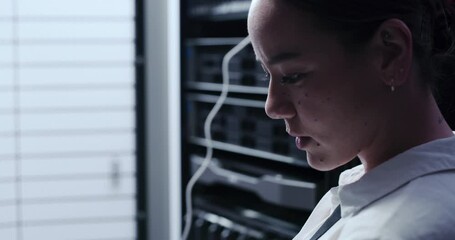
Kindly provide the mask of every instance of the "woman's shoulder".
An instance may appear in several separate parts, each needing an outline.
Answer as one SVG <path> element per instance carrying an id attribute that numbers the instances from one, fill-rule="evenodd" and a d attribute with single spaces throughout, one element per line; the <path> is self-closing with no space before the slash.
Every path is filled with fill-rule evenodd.
<path id="1" fill-rule="evenodd" d="M 340 238 L 342 239 L 361 239 L 354 236 L 371 236 L 367 239 L 452 239 L 455 235 L 455 193 L 455 171 L 442 171 L 419 177 L 410 182 L 383 198 L 366 207 L 346 222 L 342 235 L 348 238 Z"/>

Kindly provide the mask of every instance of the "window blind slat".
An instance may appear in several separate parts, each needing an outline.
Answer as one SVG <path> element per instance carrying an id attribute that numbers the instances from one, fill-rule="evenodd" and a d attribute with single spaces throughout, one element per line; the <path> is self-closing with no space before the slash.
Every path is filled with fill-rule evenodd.
<path id="1" fill-rule="evenodd" d="M 131 42 L 134 38 L 134 22 L 132 19 L 121 22 L 103 21 L 105 22 L 81 22 L 75 21 L 70 23 L 71 28 L 68 27 L 68 22 L 23 22 L 19 24 L 18 33 L 21 40 L 29 40 L 44 39 L 48 40 L 63 39 L 73 40 L 75 41 L 83 39 L 129 39 Z M 2 35 L 0 33 L 0 40 Z"/>
<path id="2" fill-rule="evenodd" d="M 21 92 L 20 107 L 28 109 L 33 108 L 62 108 L 62 107 L 70 109 L 74 107 L 95 107 L 130 106 L 134 106 L 134 93 L 131 88 L 129 89 L 110 89 L 106 90 L 100 89 L 76 90 L 66 89 L 59 91 L 47 91 Z M 2 108 L 1 104 L 0 108 Z"/>
<path id="3" fill-rule="evenodd" d="M 98 179 L 92 180 L 69 180 L 34 182 L 24 182 L 22 188 L 22 196 L 24 200 L 48 199 L 70 197 L 74 197 L 74 198 L 86 196 L 86 197 L 107 196 L 111 197 L 129 195 L 134 195 L 134 190 L 135 184 L 134 177 L 120 178 L 118 182 L 114 182 L 111 178 Z M 46 191 L 42 191 L 42 189 L 46 189 Z"/>
<path id="4" fill-rule="evenodd" d="M 134 58 L 134 46 L 126 44 L 119 44 L 105 45 L 101 44 L 89 45 L 78 45 L 74 44 L 69 46 L 64 44 L 60 45 L 54 44 L 50 45 L 22 45 L 19 48 L 19 55 L 20 63 L 36 63 L 69 62 L 92 62 L 115 61 L 122 61 L 133 62 Z M 0 61 L 2 61 L 1 57 Z"/>
<path id="5" fill-rule="evenodd" d="M 0 64 L 11 64 L 13 61 L 13 55 L 14 49 L 12 44 L 0 44 Z"/>
<path id="6" fill-rule="evenodd" d="M 13 22 L 11 21 L 0 21 L 0 30 L 1 28 L 0 35 L 0 43 L 2 42 L 6 42 L 10 41 L 10 43 L 13 39 Z"/>
<path id="7" fill-rule="evenodd" d="M 15 141 L 13 137 L 12 136 L 10 137 L 0 136 L 0 160 L 6 159 L 10 159 L 15 153 Z"/>
<path id="8" fill-rule="evenodd" d="M 82 202 L 75 202 L 43 204 L 24 204 L 23 213 L 23 217 L 24 221 L 39 221 L 48 220 L 71 219 L 96 218 L 123 217 L 128 217 L 133 218 L 135 203 L 132 199 L 125 200 Z"/>
<path id="9" fill-rule="evenodd" d="M 12 18 L 13 14 L 13 1 L 15 0 L 2 0 L 0 11 L 0 18 L 3 18 L 8 19 Z"/>
<path id="10" fill-rule="evenodd" d="M 20 17 L 31 16 L 104 16 L 114 16 L 116 17 L 121 16 L 130 17 L 134 15 L 134 0 L 109 0 L 109 3 L 104 0 L 67 0 L 63 1 L 59 0 L 20 0 L 18 3 L 19 15 Z"/>
<path id="11" fill-rule="evenodd" d="M 0 109 L 3 110 L 10 110 L 14 108 L 14 93 L 12 88 L 11 87 L 6 90 L 8 91 L 2 91 L 0 95 Z"/>
<path id="12" fill-rule="evenodd" d="M 2 91 L 1 95 L 5 91 L 12 91 L 12 89 L 14 82 L 14 78 L 13 69 L 11 68 L 0 68 L 0 80 L 1 78 L 0 85 L 0 91 Z"/>
<path id="13" fill-rule="evenodd" d="M 16 176 L 15 167 L 16 169 L 16 164 L 14 161 L 10 160 L 0 160 L 0 182 L 4 180 L 11 180 Z M 0 212 L 1 214 L 1 210 Z"/>
<path id="14" fill-rule="evenodd" d="M 64 225 L 64 221 L 59 225 L 42 227 L 44 225 L 28 226 L 24 227 L 24 240 L 35 240 L 39 239 L 54 240 L 62 240 L 62 236 L 71 236 L 70 239 L 81 240 L 110 240 L 108 239 L 117 240 L 132 240 L 134 237 L 135 226 L 132 221 L 122 220 L 123 221 L 108 223 L 80 223 Z"/>
<path id="15" fill-rule="evenodd" d="M 64 158 L 42 159 L 23 159 L 24 164 L 22 170 L 22 174 L 24 177 L 35 176 L 50 176 L 48 177 L 67 175 L 69 176 L 73 175 L 92 174 L 107 175 L 112 174 L 116 171 L 120 173 L 135 173 L 135 163 L 133 155 L 121 155 L 111 154 L 109 155 L 94 157 L 76 157 Z M 53 168 L 49 168 L 48 166 L 53 166 Z M 3 166 L 1 161 L 0 166 Z M 9 175 L 5 175 L 6 178 Z"/>
<path id="16" fill-rule="evenodd" d="M 17 218 L 16 215 L 16 210 L 17 212 L 16 206 L 9 205 L 11 206 L 0 206 L 0 213 L 1 211 L 0 218 L 0 229 L 1 229 L 1 225 L 7 223 L 13 223 L 15 222 Z M 0 231 L 0 238 L 5 240 L 9 238 L 1 238 L 1 230 Z"/>
<path id="17" fill-rule="evenodd" d="M 129 129 L 133 130 L 135 125 L 134 118 L 134 113 L 131 109 L 130 111 L 108 112 L 110 111 L 89 113 L 68 113 L 34 114 L 24 114 L 20 121 L 21 130 L 24 132 L 37 131 L 42 131 L 46 130 L 50 131 L 61 130 L 85 130 L 108 129 Z M 12 124 L 14 123 L 12 118 L 7 122 Z M 0 125 L 0 134 L 3 129 Z"/>
<path id="18" fill-rule="evenodd" d="M 118 152 L 132 151 L 134 147 L 134 143 L 135 139 L 134 134 L 132 131 L 130 133 L 126 132 L 127 133 L 99 134 L 91 134 L 79 136 L 77 135 L 38 136 L 30 137 L 22 137 L 21 140 L 20 147 L 23 154 L 37 154 L 73 152 L 85 152 L 102 151 L 115 153 Z"/>
<path id="19" fill-rule="evenodd" d="M 13 114 L 1 114 L 0 119 L 0 136 L 7 134 L 8 135 L 12 135 L 14 131 L 15 123 L 15 119 Z M 1 102 L 1 98 L 0 100 Z"/>
<path id="20" fill-rule="evenodd" d="M 0 194 L 0 205 L 4 202 L 10 202 L 16 200 L 16 187 L 15 183 L 10 182 L 6 183 L 1 183 L 0 181 L 0 192 L 3 194 Z"/>
<path id="21" fill-rule="evenodd" d="M 6 226 L 0 225 L 0 239 L 17 239 L 17 232 L 12 226 L 11 228 L 11 224 L 9 224 L 9 225 L 5 227 Z"/>
<path id="22" fill-rule="evenodd" d="M 52 68 L 21 68 L 20 82 L 22 87 L 37 86 L 67 86 L 82 85 L 98 85 L 102 84 L 108 86 L 108 85 L 123 84 L 134 84 L 134 68 L 131 64 L 119 67 L 106 67 L 86 68 L 74 67 Z"/>

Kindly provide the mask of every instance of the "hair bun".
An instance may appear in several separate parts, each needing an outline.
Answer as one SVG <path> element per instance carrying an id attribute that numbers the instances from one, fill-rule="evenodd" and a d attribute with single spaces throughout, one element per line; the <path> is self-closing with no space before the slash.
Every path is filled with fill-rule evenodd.
<path id="1" fill-rule="evenodd" d="M 435 79 L 433 87 L 434 92 L 438 101 L 438 104 L 446 120 L 450 123 L 452 128 L 455 129 L 455 95 L 452 94 L 455 89 L 455 68 L 452 66 L 455 66 L 455 0 L 443 0 L 441 1 L 429 0 L 440 6 L 439 8 L 435 8 L 433 18 L 433 41 L 430 65 Z"/>
<path id="2" fill-rule="evenodd" d="M 453 26 L 455 22 L 455 16 L 453 6 L 453 0 L 436 1 L 432 0 L 428 0 L 432 8 L 432 14 L 433 16 L 431 22 L 433 26 L 432 32 L 427 33 L 432 35 L 432 50 L 433 54 L 446 54 L 451 52 L 453 46 L 455 33 L 454 32 L 455 28 Z"/>

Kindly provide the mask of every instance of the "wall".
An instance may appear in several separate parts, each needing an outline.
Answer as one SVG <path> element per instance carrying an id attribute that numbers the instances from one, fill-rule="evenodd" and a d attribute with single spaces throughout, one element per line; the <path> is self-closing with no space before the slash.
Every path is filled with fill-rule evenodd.
<path id="1" fill-rule="evenodd" d="M 91 239 L 135 239 L 135 167 L 134 56 L 134 2 L 127 0 L 65 0 L 2 0 L 0 6 L 0 89 L 0 239 L 10 240 Z"/>

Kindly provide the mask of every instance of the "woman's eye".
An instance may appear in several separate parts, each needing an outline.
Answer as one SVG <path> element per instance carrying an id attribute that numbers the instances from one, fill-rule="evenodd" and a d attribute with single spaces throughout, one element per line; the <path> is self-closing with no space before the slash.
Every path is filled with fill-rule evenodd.
<path id="1" fill-rule="evenodd" d="M 282 77 L 280 83 L 284 85 L 285 84 L 293 84 L 299 81 L 304 78 L 307 74 L 308 73 L 295 73 L 290 75 L 284 76 Z"/>

